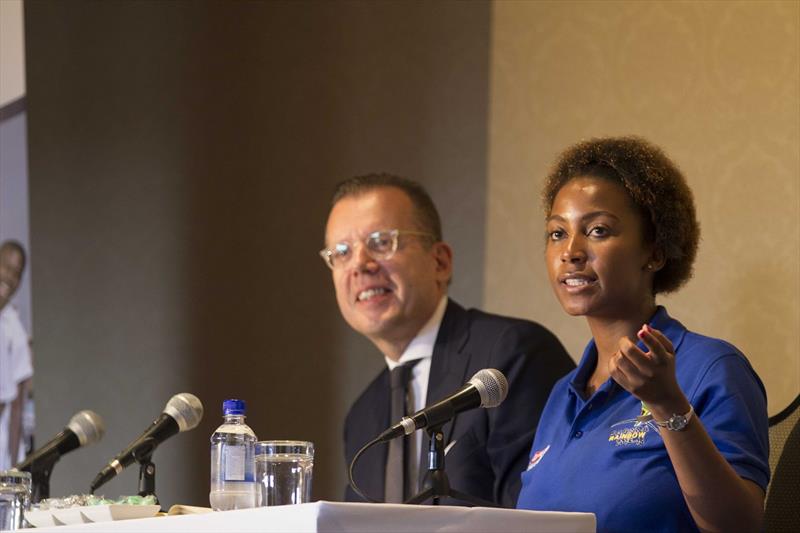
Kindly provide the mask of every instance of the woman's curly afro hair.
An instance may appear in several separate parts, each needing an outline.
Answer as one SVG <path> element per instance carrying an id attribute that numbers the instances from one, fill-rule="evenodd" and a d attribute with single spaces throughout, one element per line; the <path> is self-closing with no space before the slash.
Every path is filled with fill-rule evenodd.
<path id="1" fill-rule="evenodd" d="M 561 154 L 547 177 L 542 196 L 544 210 L 549 214 L 557 193 L 571 179 L 584 176 L 610 179 L 623 185 L 633 202 L 642 213 L 647 239 L 663 252 L 666 261 L 664 267 L 655 273 L 653 290 L 654 294 L 676 291 L 691 278 L 693 265 L 698 246 L 700 230 L 695 211 L 693 195 L 681 172 L 660 148 L 639 137 L 630 136 L 591 139 L 571 146 Z"/>

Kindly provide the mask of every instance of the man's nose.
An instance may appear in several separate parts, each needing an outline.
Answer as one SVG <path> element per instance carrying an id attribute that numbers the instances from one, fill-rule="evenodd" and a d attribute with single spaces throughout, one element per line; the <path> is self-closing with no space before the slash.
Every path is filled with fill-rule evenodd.
<path id="1" fill-rule="evenodd" d="M 379 266 L 378 262 L 371 256 L 366 246 L 360 244 L 354 247 L 351 268 L 358 272 L 374 272 Z"/>

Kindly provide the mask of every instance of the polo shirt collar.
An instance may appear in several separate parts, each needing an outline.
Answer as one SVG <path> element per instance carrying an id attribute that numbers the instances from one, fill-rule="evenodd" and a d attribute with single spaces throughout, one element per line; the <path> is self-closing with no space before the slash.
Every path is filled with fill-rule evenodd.
<path id="1" fill-rule="evenodd" d="M 583 399 L 583 392 L 589 379 L 597 364 L 598 356 L 595 341 L 591 339 L 584 351 L 573 378 L 569 384 L 569 392 Z M 674 350 L 676 353 L 686 334 L 686 328 L 678 321 L 669 316 L 664 306 L 658 306 L 648 323 L 652 328 L 661 331 L 670 341 L 673 345 Z M 613 379 L 610 379 L 600 387 L 597 392 L 609 393 L 619 386 Z M 641 350 L 648 351 L 641 341 L 637 339 L 637 345 Z"/>
<path id="2" fill-rule="evenodd" d="M 649 323 L 650 326 L 662 332 L 670 341 L 673 345 L 676 354 L 687 332 L 685 326 L 677 320 L 669 316 L 666 310 L 663 306 L 658 306 L 657 310 L 653 317 Z M 644 347 L 641 342 L 636 343 L 644 350 Z"/>

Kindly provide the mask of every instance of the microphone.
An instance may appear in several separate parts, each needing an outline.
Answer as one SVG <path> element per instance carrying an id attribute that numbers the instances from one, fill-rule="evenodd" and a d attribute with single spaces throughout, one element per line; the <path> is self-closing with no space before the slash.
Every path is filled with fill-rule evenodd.
<path id="1" fill-rule="evenodd" d="M 90 410 L 84 410 L 73 415 L 66 427 L 51 440 L 34 452 L 29 455 L 21 462 L 14 467 L 19 470 L 30 472 L 35 469 L 42 468 L 46 469 L 51 466 L 63 455 L 80 447 L 98 442 L 103 436 L 105 432 L 105 426 L 101 417 L 96 413 Z"/>
<path id="2" fill-rule="evenodd" d="M 415 431 L 426 427 L 439 425 L 452 419 L 457 414 L 464 411 L 479 407 L 489 408 L 498 406 L 506 398 L 508 391 L 508 383 L 504 375 L 498 369 L 481 369 L 466 384 L 454 393 L 442 400 L 415 413 L 409 417 L 405 417 L 400 421 L 379 435 L 376 442 L 385 442 L 402 435 L 409 435 Z"/>
<path id="3" fill-rule="evenodd" d="M 159 444 L 177 433 L 195 428 L 201 420 L 203 415 L 203 407 L 201 401 L 191 393 L 181 393 L 175 395 L 169 400 L 162 413 L 139 437 L 132 442 L 100 471 L 92 482 L 91 487 L 92 492 L 110 480 L 135 461 L 149 456 Z"/>

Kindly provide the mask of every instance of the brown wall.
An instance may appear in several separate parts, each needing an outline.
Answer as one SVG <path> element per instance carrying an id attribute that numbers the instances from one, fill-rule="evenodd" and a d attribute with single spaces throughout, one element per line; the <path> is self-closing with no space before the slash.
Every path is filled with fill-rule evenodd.
<path id="1" fill-rule="evenodd" d="M 488 218 L 485 285 L 487 308 L 535 318 L 553 329 L 577 359 L 590 336 L 583 319 L 567 317 L 552 295 L 543 266 L 543 215 L 539 206 L 539 194 L 545 173 L 557 154 L 570 144 L 592 136 L 639 134 L 658 144 L 679 164 L 694 192 L 702 233 L 694 278 L 682 291 L 659 300 L 690 329 L 731 341 L 746 353 L 767 387 L 771 415 L 786 407 L 800 390 L 800 2 L 745 1 L 741 2 L 541 2 L 498 2 L 493 4 Z"/>
<path id="2" fill-rule="evenodd" d="M 206 415 L 199 429 L 174 438 L 155 453 L 162 503 L 207 504 L 208 438 L 220 421 L 220 402 L 229 396 L 248 400 L 250 423 L 260 438 L 302 438 L 316 442 L 315 498 L 338 499 L 345 484 L 340 442 L 341 422 L 347 406 L 384 363 L 373 347 L 349 331 L 338 315 L 328 272 L 317 256 L 333 183 L 349 175 L 385 170 L 423 180 L 441 206 L 446 235 L 456 248 L 456 278 L 451 292 L 468 306 L 482 300 L 489 20 L 488 3 L 318 2 L 27 2 L 25 6 L 30 120 L 30 161 L 36 367 L 37 437 L 40 443 L 60 429 L 74 412 L 89 407 L 104 416 L 109 430 L 103 443 L 63 458 L 53 476 L 53 494 L 85 492 L 94 473 L 156 417 L 172 393 L 193 391 L 205 403 Z M 102 491 L 111 496 L 136 492 L 136 468 L 131 468 Z"/>

